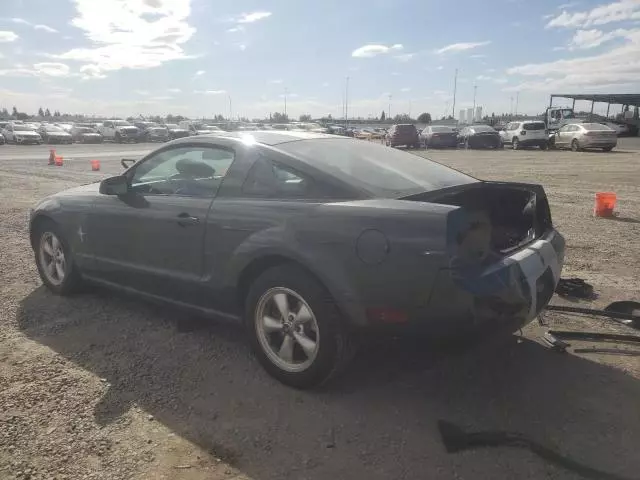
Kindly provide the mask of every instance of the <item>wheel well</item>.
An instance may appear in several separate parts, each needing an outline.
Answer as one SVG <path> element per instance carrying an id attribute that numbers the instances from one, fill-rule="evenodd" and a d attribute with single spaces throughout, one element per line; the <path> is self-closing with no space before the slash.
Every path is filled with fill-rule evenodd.
<path id="1" fill-rule="evenodd" d="M 278 255 L 269 255 L 254 260 L 244 268 L 239 277 L 236 290 L 237 294 L 237 300 L 240 306 L 244 305 L 245 299 L 254 280 L 267 270 L 273 267 L 288 264 L 294 265 L 302 269 L 319 281 L 324 286 L 323 282 L 312 272 L 303 265 L 296 261 L 284 256 Z"/>
<path id="2" fill-rule="evenodd" d="M 32 248 L 35 248 L 36 234 L 41 227 L 43 225 L 47 223 L 55 223 L 51 218 L 45 215 L 40 214 L 32 221 L 30 231 L 30 241 Z"/>

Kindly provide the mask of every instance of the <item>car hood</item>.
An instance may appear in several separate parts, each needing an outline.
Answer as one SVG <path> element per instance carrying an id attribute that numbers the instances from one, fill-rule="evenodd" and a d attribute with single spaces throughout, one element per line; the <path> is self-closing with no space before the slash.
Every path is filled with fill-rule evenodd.
<path id="1" fill-rule="evenodd" d="M 187 133 L 188 131 L 188 130 L 180 128 L 172 128 L 168 129 L 168 131 L 176 133 L 180 133 L 184 132 Z"/>
<path id="2" fill-rule="evenodd" d="M 101 136 L 101 134 L 97 132 L 81 132 L 80 134 L 84 136 Z"/>
<path id="3" fill-rule="evenodd" d="M 116 130 L 129 131 L 138 131 L 138 128 L 134 126 L 119 126 L 115 128 Z"/>
<path id="4" fill-rule="evenodd" d="M 67 132 L 47 132 L 47 135 L 50 136 L 61 136 L 66 137 L 71 135 Z"/>
<path id="5" fill-rule="evenodd" d="M 38 136 L 40 135 L 36 132 L 32 131 L 15 131 L 14 134 L 16 136 Z"/>
<path id="6" fill-rule="evenodd" d="M 93 183 L 82 185 L 75 187 L 53 194 L 51 197 L 83 196 L 88 195 L 98 194 L 99 190 L 100 182 L 98 181 Z"/>

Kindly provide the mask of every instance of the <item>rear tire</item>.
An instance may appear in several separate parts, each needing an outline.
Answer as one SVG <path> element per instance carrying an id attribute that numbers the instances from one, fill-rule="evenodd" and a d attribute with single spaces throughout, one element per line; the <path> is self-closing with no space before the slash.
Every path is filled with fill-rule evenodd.
<path id="1" fill-rule="evenodd" d="M 302 389 L 316 387 L 326 382 L 341 372 L 352 357 L 353 347 L 348 333 L 334 301 L 324 287 L 311 275 L 301 268 L 294 265 L 281 265 L 266 270 L 251 285 L 245 304 L 245 322 L 254 354 L 267 372 L 281 382 L 292 387 Z M 282 349 L 288 341 L 286 352 Z"/>
<path id="2" fill-rule="evenodd" d="M 512 146 L 513 150 L 518 150 L 520 147 L 519 141 L 517 137 L 514 137 L 512 140 Z"/>
<path id="3" fill-rule="evenodd" d="M 46 220 L 38 224 L 34 232 L 34 249 L 37 268 L 44 285 L 56 295 L 68 295 L 80 291 L 82 286 L 82 279 L 78 269 L 73 259 L 72 253 L 65 238 L 61 233 L 59 226 L 51 220 Z"/>
<path id="4" fill-rule="evenodd" d="M 576 152 L 580 151 L 580 147 L 578 142 L 577 139 L 574 139 L 571 143 L 571 150 L 575 152 Z"/>
<path id="5" fill-rule="evenodd" d="M 542 150 L 546 150 L 548 149 L 548 145 L 547 142 L 544 142 L 540 144 L 539 147 Z"/>

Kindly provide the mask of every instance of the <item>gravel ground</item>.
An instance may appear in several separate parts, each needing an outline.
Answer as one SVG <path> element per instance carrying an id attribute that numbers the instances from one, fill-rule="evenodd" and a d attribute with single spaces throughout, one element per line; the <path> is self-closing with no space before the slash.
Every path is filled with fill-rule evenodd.
<path id="1" fill-rule="evenodd" d="M 542 329 L 535 323 L 525 329 L 523 342 L 512 341 L 486 345 L 462 354 L 399 340 L 367 346 L 341 381 L 321 392 L 298 392 L 284 387 L 266 376 L 249 354 L 241 332 L 233 327 L 201 320 L 101 290 L 65 299 L 52 296 L 40 285 L 27 239 L 26 210 L 42 196 L 121 171 L 119 157 L 140 155 L 151 147 L 144 145 L 71 146 L 58 149 L 65 159 L 64 167 L 47 167 L 48 148 L 0 146 L 0 265 L 0 478 L 193 479 L 409 479 L 580 478 L 548 464 L 526 451 L 513 449 L 487 449 L 447 455 L 435 427 L 438 419 L 450 420 L 471 429 L 505 429 L 519 431 L 591 465 L 632 478 L 639 478 L 640 460 L 635 447 L 640 441 L 640 364 L 638 357 L 556 354 L 536 343 Z M 580 276 L 593 284 L 600 297 L 589 304 L 601 307 L 614 300 L 640 299 L 640 156 L 637 139 L 627 139 L 617 153 L 429 151 L 427 156 L 482 178 L 539 182 L 547 188 L 556 225 L 566 235 L 568 246 L 564 276 Z M 592 218 L 593 193 L 613 189 L 619 196 L 618 219 L 610 220 Z M 545 318 L 556 327 L 613 330 L 606 322 L 548 314 Z M 101 159 L 102 172 L 90 172 L 89 159 Z"/>

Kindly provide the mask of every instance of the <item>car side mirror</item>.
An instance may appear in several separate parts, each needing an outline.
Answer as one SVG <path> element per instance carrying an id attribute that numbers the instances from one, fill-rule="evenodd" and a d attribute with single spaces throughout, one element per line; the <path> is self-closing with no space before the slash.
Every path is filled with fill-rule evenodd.
<path id="1" fill-rule="evenodd" d="M 111 177 L 101 181 L 99 189 L 99 193 L 107 195 L 124 195 L 128 193 L 129 187 L 128 178 L 123 175 Z"/>

